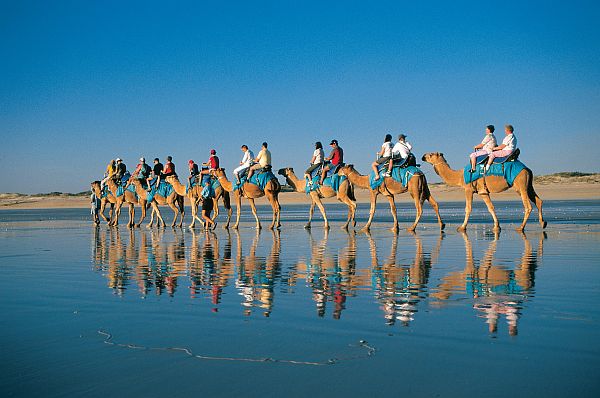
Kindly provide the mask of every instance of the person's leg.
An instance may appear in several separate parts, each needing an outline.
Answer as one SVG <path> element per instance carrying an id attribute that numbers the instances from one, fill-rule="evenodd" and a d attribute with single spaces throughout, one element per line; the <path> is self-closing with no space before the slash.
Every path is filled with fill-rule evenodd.
<path id="1" fill-rule="evenodd" d="M 248 177 L 246 178 L 250 179 L 253 174 L 254 170 L 256 170 L 261 168 L 263 167 L 259 164 L 256 164 L 252 166 L 249 168 L 248 174 Z"/>
<path id="2" fill-rule="evenodd" d="M 375 179 L 378 180 L 379 178 L 377 167 L 379 163 L 377 162 L 373 162 L 371 166 L 373 171 L 375 174 Z"/>
<path id="3" fill-rule="evenodd" d="M 328 171 L 330 170 L 330 166 L 328 165 L 324 167 L 321 172 L 319 184 L 322 185 L 324 180 L 326 176 Z"/>

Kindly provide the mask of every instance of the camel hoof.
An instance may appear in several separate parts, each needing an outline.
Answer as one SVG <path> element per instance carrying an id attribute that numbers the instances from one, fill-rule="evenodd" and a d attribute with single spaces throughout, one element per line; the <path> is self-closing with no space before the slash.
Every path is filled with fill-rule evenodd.
<path id="1" fill-rule="evenodd" d="M 348 231 L 348 224 L 341 226 L 340 229 L 346 231 Z"/>
<path id="2" fill-rule="evenodd" d="M 324 227 L 324 229 L 329 230 L 330 229 L 330 225 L 329 224 L 325 224 Z"/>
<path id="3" fill-rule="evenodd" d="M 440 226 L 440 231 L 443 231 L 444 230 L 446 225 L 444 224 L 446 223 L 442 223 Z"/>
<path id="4" fill-rule="evenodd" d="M 514 229 L 516 230 L 514 231 L 518 232 L 523 233 L 525 228 L 523 227 L 518 227 Z"/>
<path id="5" fill-rule="evenodd" d="M 545 229 L 547 226 L 547 222 L 545 221 L 544 220 L 541 226 L 542 226 L 542 229 Z"/>
<path id="6" fill-rule="evenodd" d="M 367 233 L 371 232 L 370 231 L 370 227 L 365 226 L 365 228 L 364 226 L 361 230 L 360 228 L 360 232 Z"/>
<path id="7" fill-rule="evenodd" d="M 457 229 L 458 232 L 465 232 L 467 228 L 463 226 L 459 226 Z"/>
<path id="8" fill-rule="evenodd" d="M 232 228 L 236 230 L 240 229 L 238 228 L 240 227 L 236 225 L 235 224 Z"/>
<path id="9" fill-rule="evenodd" d="M 494 226 L 493 231 L 494 232 L 499 232 L 501 231 L 501 227 L 499 226 Z"/>
<path id="10" fill-rule="evenodd" d="M 407 228 L 407 232 L 412 233 L 414 233 L 416 229 L 416 227 L 410 227 L 412 228 Z"/>
<path id="11" fill-rule="evenodd" d="M 356 227 L 357 223 L 356 220 L 353 220 L 353 227 Z"/>
<path id="12" fill-rule="evenodd" d="M 222 229 L 227 230 L 228 230 L 229 226 L 228 225 L 224 225 L 223 224 Z"/>
<path id="13" fill-rule="evenodd" d="M 311 225 L 309 224 L 307 224 L 303 227 L 306 229 L 311 229 Z"/>

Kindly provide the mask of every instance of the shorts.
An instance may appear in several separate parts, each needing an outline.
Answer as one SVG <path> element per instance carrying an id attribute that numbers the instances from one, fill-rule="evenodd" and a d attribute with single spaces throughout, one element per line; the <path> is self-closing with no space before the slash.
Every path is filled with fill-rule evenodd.
<path id="1" fill-rule="evenodd" d="M 202 211 L 206 211 L 208 213 L 212 211 L 213 209 L 213 199 L 211 198 L 205 198 L 207 199 L 203 199 L 202 204 L 202 208 L 201 206 Z"/>
<path id="2" fill-rule="evenodd" d="M 391 159 L 391 156 L 387 156 L 385 157 L 381 157 L 375 162 L 378 164 L 383 164 L 387 162 Z"/>

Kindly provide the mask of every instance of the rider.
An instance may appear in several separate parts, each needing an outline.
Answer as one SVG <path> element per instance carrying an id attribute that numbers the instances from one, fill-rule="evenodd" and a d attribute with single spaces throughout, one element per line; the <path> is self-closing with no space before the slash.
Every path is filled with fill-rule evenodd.
<path id="1" fill-rule="evenodd" d="M 134 170 L 133 176 L 137 178 L 140 182 L 142 184 L 148 180 L 150 176 L 151 170 L 150 166 L 145 163 L 145 158 L 141 156 L 140 161 L 140 162 L 136 167 L 135 172 Z"/>
<path id="2" fill-rule="evenodd" d="M 410 154 L 412 149 L 412 145 L 406 141 L 406 135 L 401 133 L 398 137 L 398 142 L 394 146 L 392 150 L 392 158 L 389 163 L 388 170 L 386 176 L 390 176 L 393 166 L 395 160 L 403 160 L 407 159 Z"/>
<path id="3" fill-rule="evenodd" d="M 218 156 L 216 156 L 216 150 L 211 148 L 210 152 L 210 156 L 207 162 L 202 163 L 202 166 L 208 167 L 208 169 L 201 170 L 201 174 L 209 174 L 210 172 L 215 170 L 219 168 L 220 162 Z"/>
<path id="4" fill-rule="evenodd" d="M 254 153 L 249 149 L 247 145 L 241 145 L 241 149 L 244 154 L 239 166 L 232 171 L 239 185 L 240 182 L 239 174 L 245 170 L 252 166 L 252 161 L 254 157 Z"/>
<path id="5" fill-rule="evenodd" d="M 319 183 L 322 185 L 328 171 L 332 169 L 335 170 L 339 166 L 343 165 L 343 149 L 338 145 L 338 141 L 334 138 L 330 143 L 332 150 L 329 156 L 325 158 L 325 165 L 321 173 L 321 177 Z"/>
<path id="6" fill-rule="evenodd" d="M 250 167 L 248 174 L 248 181 L 252 175 L 254 170 L 258 170 L 271 165 L 271 153 L 268 149 L 268 145 L 267 141 L 262 143 L 262 148 L 258 155 L 254 160 L 255 164 Z"/>
<path id="7" fill-rule="evenodd" d="M 164 167 L 164 169 L 161 175 L 162 179 L 166 177 L 174 175 L 176 176 L 175 167 L 175 166 L 172 162 L 172 158 L 171 156 L 167 156 L 167 161 Z"/>
<path id="8" fill-rule="evenodd" d="M 154 165 L 152 173 L 154 178 L 156 179 L 155 185 L 158 186 L 164 167 L 162 163 L 160 163 L 159 158 L 155 158 L 154 161 Z M 151 188 L 151 183 L 152 177 L 151 177 L 147 179 L 148 190 L 152 189 Z"/>
<path id="9" fill-rule="evenodd" d="M 114 175 L 114 179 L 121 183 L 122 178 L 124 177 L 127 172 L 127 168 L 120 158 L 118 158 L 114 161 L 116 161 L 116 172 Z"/>
<path id="10" fill-rule="evenodd" d="M 391 143 L 392 139 L 391 134 L 386 134 L 384 139 L 384 143 L 382 144 L 381 149 L 377 154 L 378 160 L 372 163 L 372 168 L 375 174 L 375 181 L 380 179 L 379 173 L 377 169 L 378 165 L 384 164 L 391 159 L 392 155 L 393 144 Z"/>
<path id="11" fill-rule="evenodd" d="M 311 177 L 311 173 L 315 170 L 320 167 L 322 168 L 324 163 L 324 152 L 321 141 L 317 141 L 315 144 L 315 149 L 312 156 L 311 161 L 310 160 L 311 165 L 305 172 L 305 179 L 309 179 L 309 183 L 312 183 Z"/>
<path id="12" fill-rule="evenodd" d="M 475 164 L 477 156 L 485 155 L 489 155 L 497 144 L 496 138 L 494 135 L 495 127 L 492 125 L 488 125 L 486 128 L 486 134 L 481 143 L 474 146 L 474 152 L 470 154 L 471 173 L 475 171 Z"/>
<path id="13" fill-rule="evenodd" d="M 190 174 L 188 178 L 188 186 L 191 186 L 193 180 L 197 179 L 196 178 L 200 173 L 198 166 L 193 160 L 189 160 L 188 162 L 189 170 Z"/>
<path id="14" fill-rule="evenodd" d="M 108 163 L 105 174 L 105 178 L 101 180 L 101 189 L 103 189 L 106 183 L 109 179 L 113 178 L 117 171 L 116 163 L 115 159 L 113 159 Z"/>
<path id="15" fill-rule="evenodd" d="M 494 158 L 498 157 L 502 157 L 509 156 L 517 147 L 517 139 L 514 133 L 514 129 L 512 125 L 508 124 L 505 127 L 505 136 L 502 142 L 499 146 L 494 147 L 489 155 L 488 161 L 485 168 L 485 173 L 489 170 Z"/>

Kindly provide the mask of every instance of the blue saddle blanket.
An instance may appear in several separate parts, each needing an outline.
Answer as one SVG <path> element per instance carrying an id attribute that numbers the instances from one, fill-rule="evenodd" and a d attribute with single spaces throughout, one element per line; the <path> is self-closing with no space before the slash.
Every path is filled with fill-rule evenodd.
<path id="1" fill-rule="evenodd" d="M 470 165 L 465 166 L 463 175 L 465 183 L 471 183 L 485 176 L 499 176 L 504 178 L 509 186 L 512 186 L 517 175 L 526 167 L 521 161 L 516 160 L 498 164 L 500 163 L 493 163 L 487 173 L 484 173 L 484 165 L 482 164 L 477 165 L 475 171 L 471 173 L 470 169 L 471 169 Z"/>
<path id="2" fill-rule="evenodd" d="M 409 166 L 405 168 L 396 166 L 392 169 L 391 178 L 400 183 L 405 187 L 406 187 L 411 178 L 416 174 L 422 174 L 421 170 L 415 166 Z M 380 169 L 379 172 L 380 177 L 377 181 L 375 178 L 375 174 L 372 170 L 369 176 L 369 182 L 372 189 L 376 189 L 382 184 L 384 180 L 383 176 L 387 170 L 387 168 L 383 169 Z"/>
<path id="3" fill-rule="evenodd" d="M 116 193 L 116 197 L 119 197 L 125 194 L 125 188 L 122 186 L 118 186 L 117 189 Z M 127 187 L 126 191 L 127 190 L 135 194 L 136 194 L 135 186 L 132 184 L 131 184 Z M 102 196 L 105 197 L 105 195 Z"/>
<path id="4" fill-rule="evenodd" d="M 166 182 L 161 180 L 158 187 L 154 187 L 147 195 L 147 201 L 150 202 L 153 200 L 156 195 L 158 195 L 166 198 L 167 197 L 173 192 L 173 188 L 172 185 Z"/>
<path id="5" fill-rule="evenodd" d="M 475 163 L 478 164 L 482 163 L 489 158 L 489 155 L 485 154 L 483 155 L 477 156 L 475 160 Z M 499 163 L 504 163 L 508 157 L 512 156 L 512 152 L 510 155 L 502 157 L 497 157 L 493 159 L 493 164 L 496 163 L 501 164 Z"/>
<path id="6" fill-rule="evenodd" d="M 276 179 L 276 176 L 270 171 L 267 172 L 263 172 L 258 174 L 254 173 L 250 179 L 247 178 L 247 176 L 241 177 L 239 185 L 237 182 L 233 182 L 233 191 L 238 190 L 246 182 L 254 184 L 258 186 L 263 191 L 267 183 L 273 179 Z"/>
<path id="7" fill-rule="evenodd" d="M 198 185 L 198 184 L 201 184 L 201 186 L 204 186 L 207 181 L 210 181 L 211 183 L 210 187 L 212 191 L 213 196 L 214 196 L 214 192 L 217 188 L 221 186 L 218 179 L 216 178 L 212 178 L 211 176 L 207 175 L 203 175 L 200 183 L 199 182 L 195 179 L 192 180 L 190 185 L 186 186 L 186 193 L 192 188 Z"/>
<path id="8" fill-rule="evenodd" d="M 332 176 L 326 177 L 323 181 L 323 186 L 330 186 L 335 192 L 339 192 L 340 184 L 348 178 L 345 176 L 341 176 L 337 174 L 333 174 Z M 306 194 L 308 194 L 313 191 L 317 190 L 321 186 L 319 185 L 320 175 L 316 174 L 312 179 L 311 184 L 307 178 L 306 183 L 305 190 Z"/>

